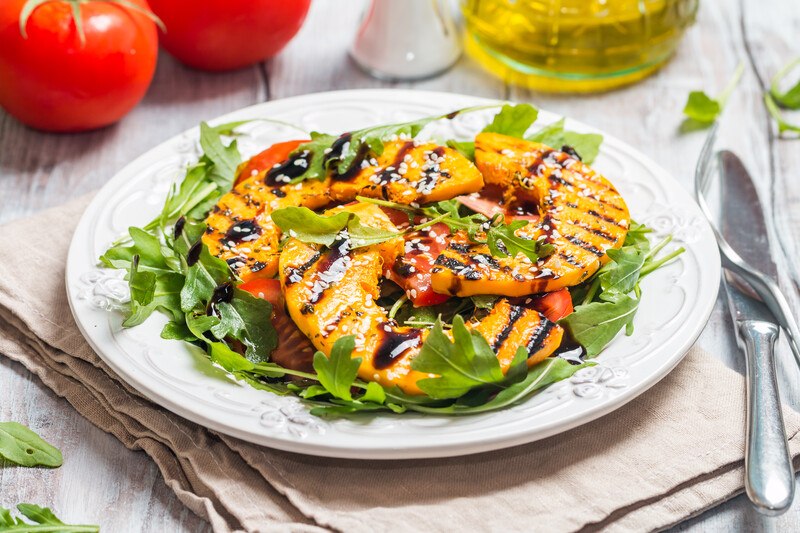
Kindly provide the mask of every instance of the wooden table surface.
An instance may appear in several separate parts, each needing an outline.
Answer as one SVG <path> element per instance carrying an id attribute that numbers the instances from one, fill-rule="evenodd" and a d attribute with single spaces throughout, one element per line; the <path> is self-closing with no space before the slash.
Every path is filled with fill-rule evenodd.
<path id="1" fill-rule="evenodd" d="M 0 110 L 0 222 L 19 218 L 98 188 L 133 158 L 198 122 L 258 102 L 314 92 L 349 88 L 394 87 L 444 91 L 529 102 L 600 128 L 633 145 L 671 171 L 684 186 L 691 189 L 694 164 L 703 141 L 703 132 L 679 134 L 682 107 L 689 91 L 702 88 L 713 94 L 720 91 L 740 61 L 746 65 L 744 79 L 728 106 L 721 143 L 738 151 L 753 172 L 786 256 L 776 258 L 783 269 L 781 282 L 798 310 L 797 284 L 800 232 L 800 141 L 778 139 L 762 104 L 762 87 L 780 67 L 800 53 L 800 8 L 791 0 L 718 0 L 701 2 L 697 24 L 688 32 L 673 60 L 657 74 L 633 87 L 587 97 L 540 94 L 510 86 L 486 74 L 466 57 L 441 77 L 417 83 L 384 83 L 359 72 L 346 55 L 364 4 L 360 1 L 315 0 L 305 26 L 286 50 L 273 60 L 234 73 L 206 74 L 184 68 L 162 53 L 155 79 L 144 101 L 117 125 L 99 131 L 76 135 L 47 135 L 27 129 Z M 64 450 L 64 466 L 55 470 L 0 467 L 0 506 L 11 507 L 18 502 L 32 502 L 52 507 L 61 517 L 78 523 L 98 523 L 108 532 L 208 531 L 206 523 L 182 507 L 145 453 L 129 451 L 111 436 L 95 428 L 18 364 L 0 357 L 0 420 L 15 420 L 28 425 Z M 790 511 L 780 518 L 766 518 L 754 512 L 743 495 L 678 526 L 677 530 L 706 531 L 800 530 L 800 496 Z M 744 363 L 733 342 L 731 326 L 725 309 L 719 301 L 698 345 L 741 372 Z M 800 372 L 783 344 L 779 357 L 780 386 L 784 400 L 796 409 L 800 406 Z"/>

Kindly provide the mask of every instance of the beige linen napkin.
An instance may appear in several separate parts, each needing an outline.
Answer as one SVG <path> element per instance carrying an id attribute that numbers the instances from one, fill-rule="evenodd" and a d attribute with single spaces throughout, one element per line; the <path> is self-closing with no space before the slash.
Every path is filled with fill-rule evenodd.
<path id="1" fill-rule="evenodd" d="M 628 405 L 592 423 L 542 441 L 492 453 L 446 459 L 366 462 L 312 457 L 276 451 L 214 433 L 150 403 L 121 381 L 89 348 L 73 322 L 64 291 L 64 264 L 71 235 L 88 198 L 0 228 L 0 353 L 19 361 L 93 423 L 114 435 L 130 449 L 141 449 L 151 456 L 178 497 L 196 513 L 210 521 L 215 531 L 317 531 L 330 529 L 352 532 L 387 531 L 563 531 L 582 530 L 641 531 L 667 527 L 739 493 L 743 487 L 744 380 L 712 357 L 694 349 L 671 375 Z M 800 455 L 800 416 L 789 409 L 784 414 L 793 457 Z M 47 228 L 47 243 L 29 243 L 30 227 Z"/>

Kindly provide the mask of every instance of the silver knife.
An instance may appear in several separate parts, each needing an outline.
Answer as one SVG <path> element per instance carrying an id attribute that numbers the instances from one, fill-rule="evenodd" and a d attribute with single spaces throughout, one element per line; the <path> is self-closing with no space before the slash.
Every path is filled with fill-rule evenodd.
<path id="1" fill-rule="evenodd" d="M 745 463 L 745 485 L 748 496 L 759 511 L 772 515 L 781 514 L 789 508 L 793 500 L 795 481 L 783 423 L 775 369 L 774 345 L 780 330 L 774 316 L 749 285 L 731 270 L 725 267 L 723 281 L 739 347 L 745 352 L 747 380 L 747 429 Z M 721 233 L 735 251 L 750 265 L 773 280 L 777 278 L 777 268 L 772 259 L 766 223 L 753 181 L 740 159 L 730 151 L 722 151 L 717 154 L 720 171 L 722 175 L 722 202 Z"/>

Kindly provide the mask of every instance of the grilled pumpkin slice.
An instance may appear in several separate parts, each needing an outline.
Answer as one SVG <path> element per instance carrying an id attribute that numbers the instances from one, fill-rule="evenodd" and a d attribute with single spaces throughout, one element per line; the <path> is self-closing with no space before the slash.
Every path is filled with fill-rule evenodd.
<path id="1" fill-rule="evenodd" d="M 480 190 L 483 186 L 483 178 L 474 164 L 457 151 L 434 143 L 419 143 L 415 141 L 396 140 L 384 143 L 384 152 L 379 156 L 366 159 L 357 171 L 340 176 L 334 176 L 331 185 L 331 198 L 340 201 L 349 201 L 359 195 L 383 199 L 403 204 L 436 202 Z"/>
<path id="2" fill-rule="evenodd" d="M 321 208 L 331 202 L 328 193 L 330 180 L 320 181 L 315 180 L 292 184 L 281 184 L 268 177 L 269 171 L 262 171 L 254 176 L 243 180 L 219 200 L 206 219 L 207 229 L 202 241 L 209 247 L 210 252 L 226 261 L 234 272 L 244 281 L 259 278 L 271 278 L 275 276 L 278 266 L 280 230 L 271 220 L 270 215 L 274 210 L 290 206 L 301 206 L 313 209 Z"/>
<path id="3" fill-rule="evenodd" d="M 552 149 L 542 144 L 493 133 L 481 133 L 476 138 L 475 162 L 488 184 L 502 187 L 506 205 L 533 203 L 538 208 L 540 219 L 518 230 L 516 235 L 550 243 L 554 246 L 554 253 L 535 263 L 522 256 L 502 258 L 493 258 L 486 245 L 470 243 L 465 233 L 458 233 L 438 259 L 432 272 L 432 286 L 436 292 L 461 296 L 484 294 L 519 296 L 541 292 L 548 292 L 580 283 L 589 277 L 608 260 L 606 250 L 623 246 L 629 223 L 629 211 L 622 197 L 608 181 L 570 154 Z"/>
<path id="4" fill-rule="evenodd" d="M 385 310 L 375 303 L 379 295 L 379 284 L 385 262 L 390 261 L 403 251 L 403 238 L 398 238 L 381 244 L 350 250 L 346 241 L 336 242 L 328 249 L 291 239 L 286 242 L 280 257 L 280 278 L 284 289 L 288 313 L 319 351 L 329 355 L 336 340 L 347 335 L 355 335 L 356 346 L 352 356 L 361 358 L 359 377 L 389 387 L 396 385 L 408 394 L 423 394 L 416 382 L 432 376 L 411 369 L 411 361 L 419 353 L 429 330 L 402 326 L 389 319 Z M 560 344 L 563 330 L 535 311 L 504 299 L 497 303 L 491 313 L 479 323 L 470 326 L 481 332 L 496 351 L 503 372 L 507 371 L 519 346 L 527 346 L 530 356 L 527 362 L 532 365 L 550 355 Z M 357 212 L 363 224 L 390 230 L 394 227 L 385 212 L 371 204 L 353 204 L 342 208 Z"/>

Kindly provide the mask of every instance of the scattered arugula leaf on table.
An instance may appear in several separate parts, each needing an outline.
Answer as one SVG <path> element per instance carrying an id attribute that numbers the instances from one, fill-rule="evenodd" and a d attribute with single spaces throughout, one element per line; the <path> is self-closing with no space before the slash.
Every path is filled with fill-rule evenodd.
<path id="1" fill-rule="evenodd" d="M 28 467 L 42 466 L 54 468 L 62 465 L 63 459 L 61 452 L 42 438 L 32 430 L 21 424 L 9 421 L 10 422 L 0 422 L 0 457 L 18 465 Z"/>
<path id="2" fill-rule="evenodd" d="M 0 506 L 0 531 L 5 531 L 23 533 L 99 533 L 99 525 L 74 525 L 66 524 L 62 521 L 48 508 L 28 503 L 21 503 L 16 506 L 19 513 L 32 522 L 27 522 L 18 517 L 14 519 L 10 510 Z"/>
<path id="3" fill-rule="evenodd" d="M 784 91 L 781 90 L 781 85 L 790 72 L 800 65 L 800 57 L 786 64 L 771 80 L 769 94 L 778 106 L 782 108 L 795 110 L 800 109 L 800 79 L 798 79 L 794 85 Z"/>
<path id="4" fill-rule="evenodd" d="M 687 117 L 681 127 L 683 131 L 689 131 L 695 129 L 701 129 L 710 126 L 717 118 L 724 108 L 731 94 L 738 84 L 744 71 L 744 65 L 740 63 L 729 82 L 720 94 L 715 98 L 711 97 L 703 91 L 692 91 L 688 96 L 683 112 Z"/>
<path id="5" fill-rule="evenodd" d="M 795 70 L 800 63 L 800 57 L 785 66 L 772 78 L 769 91 L 764 94 L 764 100 L 766 108 L 777 124 L 779 135 L 788 132 L 800 133 L 800 125 L 789 123 L 785 118 L 781 109 L 796 110 L 800 109 L 800 78 L 793 86 L 782 92 L 781 86 L 791 71 Z"/>

